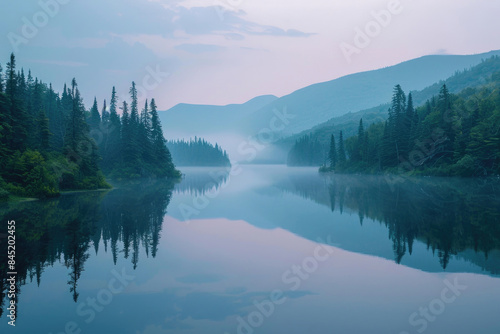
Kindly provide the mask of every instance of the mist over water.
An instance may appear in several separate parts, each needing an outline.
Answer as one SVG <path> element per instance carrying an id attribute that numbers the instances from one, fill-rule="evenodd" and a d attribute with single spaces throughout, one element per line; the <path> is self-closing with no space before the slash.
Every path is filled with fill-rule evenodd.
<path id="1" fill-rule="evenodd" d="M 430 178 L 414 178 L 391 184 L 382 176 L 321 175 L 313 168 L 243 165 L 237 174 L 225 168 L 184 168 L 184 179 L 178 184 L 148 181 L 119 184 L 112 191 L 70 194 L 54 200 L 3 204 L 0 208 L 1 219 L 15 219 L 19 227 L 18 244 L 23 251 L 23 262 L 19 264 L 19 314 L 17 329 L 22 333 L 59 333 L 70 320 L 85 332 L 100 333 L 244 333 L 249 329 L 257 333 L 301 333 L 312 326 L 318 334 L 332 330 L 348 333 L 371 332 L 416 332 L 426 324 L 428 333 L 440 333 L 451 328 L 456 333 L 492 333 L 497 326 L 494 291 L 500 291 L 500 232 L 495 223 L 500 217 L 498 183 L 496 179 L 469 180 Z M 455 283 L 464 288 L 454 302 L 446 305 L 446 312 L 431 323 L 418 313 L 419 307 L 428 307 L 448 285 Z M 121 291 L 108 300 L 103 297 L 110 281 L 122 272 L 130 279 Z M 96 312 L 89 303 L 93 299 L 104 301 Z M 42 306 L 46 300 L 52 301 L 50 311 Z M 370 319 L 370 325 L 354 319 Z M 413 324 L 407 319 L 415 312 Z M 40 322 L 27 321 L 36 317 Z"/>

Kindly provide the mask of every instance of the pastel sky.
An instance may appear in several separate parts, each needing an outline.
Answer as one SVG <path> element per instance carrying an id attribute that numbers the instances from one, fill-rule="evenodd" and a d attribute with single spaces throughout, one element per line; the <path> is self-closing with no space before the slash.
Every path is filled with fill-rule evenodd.
<path id="1" fill-rule="evenodd" d="M 116 86 L 120 96 L 125 98 L 131 82 L 135 80 L 141 91 L 141 97 L 155 97 L 161 110 L 179 103 L 218 104 L 241 103 L 258 95 L 271 94 L 282 96 L 308 85 L 333 79 L 348 74 L 392 65 L 428 54 L 474 54 L 500 49 L 500 41 L 495 37 L 500 28 L 500 1 L 492 0 L 241 0 L 24 0 L 2 3 L 0 31 L 1 38 L 0 61 L 4 68 L 10 53 L 15 51 L 20 66 L 27 68 L 60 91 L 64 83 L 76 76 L 87 106 L 96 95 L 100 103 L 110 95 L 112 86 Z M 369 43 L 365 40 L 348 61 L 340 47 L 344 43 L 356 46 L 354 41 L 357 28 L 370 32 Z M 382 25 L 376 23 L 373 14 L 389 9 L 394 11 Z"/>

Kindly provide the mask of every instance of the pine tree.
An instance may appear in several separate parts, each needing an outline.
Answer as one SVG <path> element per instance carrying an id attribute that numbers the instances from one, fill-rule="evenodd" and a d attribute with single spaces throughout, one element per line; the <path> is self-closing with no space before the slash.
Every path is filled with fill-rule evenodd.
<path id="1" fill-rule="evenodd" d="M 3 69 L 0 63 L 0 93 L 3 93 L 4 91 L 4 82 L 3 73 Z"/>
<path id="2" fill-rule="evenodd" d="M 344 132 L 340 131 L 339 138 L 338 158 L 338 162 L 342 164 L 344 164 L 346 161 L 346 154 L 344 146 L 343 133 Z"/>
<path id="3" fill-rule="evenodd" d="M 48 89 L 45 95 L 45 104 L 47 112 L 47 116 L 49 120 L 49 132 L 51 133 L 50 140 L 50 148 L 55 151 L 62 152 L 64 136 L 65 126 L 65 121 L 61 106 L 61 102 L 58 95 L 53 90 L 52 84 L 50 84 Z"/>
<path id="4" fill-rule="evenodd" d="M 42 85 L 38 81 L 38 79 L 36 79 L 33 84 L 28 84 L 27 90 L 29 91 L 28 96 L 26 101 L 29 101 L 29 113 L 28 111 L 29 119 L 28 144 L 29 147 L 33 147 L 41 150 L 41 118 L 42 111 L 45 115 L 43 102 L 42 97 Z M 31 74 L 28 76 L 31 77 Z"/>
<path id="5" fill-rule="evenodd" d="M 387 160 L 388 166 L 395 166 L 399 164 L 405 144 L 405 134 L 404 121 L 406 114 L 406 96 L 400 85 L 396 85 L 393 91 L 393 95 L 391 108 L 389 109 L 388 130 L 389 141 L 391 142 L 387 149 Z"/>
<path id="6" fill-rule="evenodd" d="M 101 117 L 99 113 L 98 106 L 96 98 L 94 98 L 93 106 L 92 107 L 90 111 L 90 115 L 89 124 L 90 125 L 92 129 L 99 129 L 100 124 L 101 120 Z"/>
<path id="7" fill-rule="evenodd" d="M 26 127 L 28 123 L 26 112 L 22 107 L 22 103 L 19 101 L 18 90 L 18 77 L 15 72 L 16 64 L 14 53 L 11 53 L 10 61 L 7 65 L 7 71 L 6 92 L 10 102 L 10 108 L 7 118 L 8 139 L 10 148 L 13 150 L 23 151 L 26 146 L 26 141 L 28 134 Z"/>
<path id="8" fill-rule="evenodd" d="M 152 130 L 151 125 L 151 116 L 149 110 L 148 102 L 146 99 L 144 107 L 141 112 L 140 118 L 139 139 L 138 137 L 139 143 L 140 148 L 141 146 L 142 161 L 149 164 L 153 161 L 152 156 L 151 134 Z"/>
<path id="9" fill-rule="evenodd" d="M 7 95 L 0 91 L 0 170 L 4 170 L 7 155 L 10 153 L 9 146 L 9 140 L 8 136 L 10 132 L 10 126 L 8 120 L 9 107 L 9 103 Z"/>
<path id="10" fill-rule="evenodd" d="M 101 112 L 102 120 L 103 123 L 107 123 L 109 120 L 110 115 L 107 109 L 106 98 L 103 103 L 103 107 Z"/>
<path id="11" fill-rule="evenodd" d="M 85 118 L 85 113 L 82 101 L 77 86 L 76 79 L 73 79 L 72 81 L 70 93 L 72 104 L 68 120 L 68 124 L 66 132 L 65 143 L 65 153 L 70 155 L 77 152 L 79 143 L 83 139 L 82 137 L 85 132 L 86 127 Z M 77 162 L 76 157 L 73 157 L 73 162 Z"/>
<path id="12" fill-rule="evenodd" d="M 439 94 L 438 99 L 437 106 L 440 112 L 444 114 L 444 113 L 448 112 L 451 108 L 451 97 L 447 87 L 445 83 L 441 88 Z"/>
<path id="13" fill-rule="evenodd" d="M 392 165 L 392 146 L 393 148 L 388 122 L 387 120 L 385 123 L 384 121 L 384 129 L 381 143 L 380 154 L 380 169 L 384 169 Z"/>
<path id="14" fill-rule="evenodd" d="M 38 121 L 38 125 L 39 131 L 38 129 L 40 143 L 39 146 L 42 151 L 48 151 L 50 147 L 50 139 L 51 135 L 49 127 L 49 120 L 46 114 L 42 108 L 39 113 Z"/>
<path id="15" fill-rule="evenodd" d="M 333 170 L 335 169 L 337 162 L 337 150 L 334 136 L 332 133 L 330 143 L 329 157 L 330 169 Z"/>
<path id="16" fill-rule="evenodd" d="M 136 157 L 132 148 L 132 124 L 129 112 L 128 103 L 125 101 L 123 101 L 122 108 L 122 122 L 121 145 L 121 149 L 123 153 L 123 163 L 132 166 L 136 165 Z"/>
<path id="17" fill-rule="evenodd" d="M 74 163 L 78 169 L 78 173 L 64 183 L 64 186 L 68 188 L 84 188 L 106 186 L 104 179 L 98 168 L 98 164 L 100 159 L 97 146 L 92 138 L 90 138 L 89 127 L 85 119 L 85 108 L 75 79 L 73 79 L 71 88 L 72 108 L 68 119 L 68 123 L 66 132 L 64 152 L 70 162 Z"/>
<path id="18" fill-rule="evenodd" d="M 362 118 L 361 117 L 358 128 L 358 133 L 355 150 L 355 158 L 353 155 L 352 160 L 361 162 L 364 160 L 366 152 L 366 139 L 363 122 Z"/>
<path id="19" fill-rule="evenodd" d="M 122 127 L 120 117 L 117 112 L 117 105 L 118 101 L 115 87 L 113 87 L 112 94 L 110 102 L 109 115 L 109 123 L 107 127 L 106 139 L 104 142 L 104 147 L 102 148 L 103 154 L 103 159 L 102 164 L 104 172 L 109 172 L 113 170 L 122 160 L 122 141 L 121 137 Z"/>
<path id="20" fill-rule="evenodd" d="M 136 87 L 135 82 L 132 82 L 132 85 L 130 89 L 131 104 L 130 105 L 130 115 L 131 123 L 134 124 L 134 128 L 137 124 L 139 124 L 138 101 L 137 91 Z"/>
<path id="21" fill-rule="evenodd" d="M 412 126 L 414 114 L 413 98 L 411 93 L 408 94 L 408 100 L 405 113 L 402 124 L 401 143 L 401 150 L 404 154 L 409 153 L 411 146 L 411 142 Z"/>
<path id="22" fill-rule="evenodd" d="M 156 165 L 159 166 L 160 170 L 157 175 L 161 176 L 178 177 L 179 173 L 175 168 L 174 164 L 173 164 L 171 155 L 166 145 L 166 141 L 164 137 L 155 101 L 153 98 L 150 103 L 151 123 L 152 130 L 151 135 L 153 154 L 156 161 Z"/>
<path id="23" fill-rule="evenodd" d="M 129 166 L 136 174 L 141 174 L 141 155 L 139 143 L 140 123 L 139 121 L 138 106 L 137 90 L 134 82 L 133 81 L 130 90 L 131 103 L 130 106 L 130 113 L 127 120 L 127 124 L 123 124 L 123 136 L 122 138 L 126 136 L 124 144 L 124 149 L 123 151 L 125 162 L 127 162 Z"/>
<path id="24" fill-rule="evenodd" d="M 438 98 L 437 107 L 442 116 L 442 121 L 440 125 L 444 130 L 446 135 L 447 139 L 444 143 L 443 148 L 444 155 L 451 159 L 453 155 L 454 147 L 456 141 L 455 120 L 455 113 L 452 107 L 452 97 L 448 90 L 448 89 L 445 83 L 441 89 Z"/>

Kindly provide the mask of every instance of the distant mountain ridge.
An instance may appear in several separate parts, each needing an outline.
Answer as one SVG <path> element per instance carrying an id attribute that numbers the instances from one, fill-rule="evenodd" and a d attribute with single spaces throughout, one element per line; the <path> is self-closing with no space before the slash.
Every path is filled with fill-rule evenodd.
<path id="1" fill-rule="evenodd" d="M 466 56 L 444 55 L 426 56 L 381 69 L 353 74 L 330 81 L 316 84 L 303 88 L 276 100 L 254 113 L 247 123 L 251 128 L 258 129 L 266 126 L 268 115 L 275 109 L 281 110 L 285 108 L 297 117 L 285 128 L 285 134 L 292 134 L 300 132 L 335 117 L 341 116 L 351 112 L 355 112 L 386 103 L 391 99 L 393 86 L 398 83 L 408 91 L 421 90 L 451 76 L 456 72 L 469 68 L 494 55 L 500 55 L 500 50 L 482 54 Z"/>
<path id="2" fill-rule="evenodd" d="M 377 121 L 382 121 L 386 119 L 388 114 L 387 111 L 390 105 L 390 99 L 388 99 L 385 104 L 380 105 L 364 110 L 352 113 L 348 113 L 341 116 L 332 118 L 325 122 L 318 124 L 311 128 L 290 136 L 281 140 L 278 144 L 288 148 L 300 137 L 310 134 L 313 138 L 317 138 L 322 144 L 328 144 L 330 139 L 330 134 L 337 134 L 341 129 L 344 133 L 346 138 L 357 134 L 359 120 L 363 117 L 363 122 L 367 126 Z M 490 58 L 467 70 L 455 73 L 453 76 L 442 80 L 419 91 L 412 91 L 413 100 L 415 106 L 420 106 L 433 97 L 438 95 L 439 91 L 443 84 L 446 84 L 450 93 L 458 93 L 467 88 L 480 86 L 486 84 L 488 78 L 495 73 L 500 71 L 500 58 Z M 402 88 L 409 93 L 404 85 Z M 390 89 L 389 93 L 393 92 Z"/>
<path id="3" fill-rule="evenodd" d="M 249 117 L 252 113 L 279 98 L 272 95 L 262 95 L 254 98 L 242 104 L 230 104 L 225 106 L 189 104 L 182 103 L 177 105 L 166 111 L 160 113 L 161 120 L 165 130 L 166 135 L 168 139 L 175 139 L 171 134 L 182 133 L 181 137 L 202 136 L 208 133 L 215 133 L 223 131 L 227 131 L 228 128 L 232 128 L 239 123 L 242 117 Z"/>
<path id="4" fill-rule="evenodd" d="M 354 113 L 364 110 L 370 110 L 379 105 L 378 113 L 384 112 L 385 104 L 391 100 L 393 86 L 399 83 L 407 92 L 420 90 L 433 85 L 459 72 L 477 65 L 483 60 L 495 55 L 500 55 L 500 50 L 474 55 L 434 55 L 422 57 L 381 69 L 353 74 L 329 81 L 308 86 L 280 98 L 271 95 L 259 96 L 243 104 L 234 104 L 223 106 L 180 104 L 160 114 L 167 139 L 187 138 L 199 136 L 215 141 L 226 147 L 231 159 L 239 160 L 238 145 L 249 136 L 268 128 L 276 110 L 285 110 L 294 117 L 281 132 L 276 134 L 275 138 L 284 138 L 306 131 L 333 118 L 345 115 L 348 119 Z M 259 153 L 259 159 L 268 159 L 266 152 Z"/>

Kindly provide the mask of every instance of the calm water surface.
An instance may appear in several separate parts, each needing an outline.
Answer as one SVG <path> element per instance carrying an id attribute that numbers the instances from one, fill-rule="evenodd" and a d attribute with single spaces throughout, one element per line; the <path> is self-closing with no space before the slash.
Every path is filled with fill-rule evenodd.
<path id="1" fill-rule="evenodd" d="M 124 333 L 128 334 L 207 333 L 355 333 L 392 333 L 397 334 L 430 333 L 500 333 L 499 307 L 500 287 L 500 182 L 496 180 L 469 180 L 426 178 L 408 180 L 381 176 L 325 176 L 310 168 L 291 169 L 281 166 L 242 166 L 236 176 L 219 169 L 195 168 L 182 169 L 186 177 L 178 184 L 147 181 L 117 185 L 112 191 L 67 194 L 55 200 L 0 204 L 1 221 L 16 220 L 18 291 L 16 328 L 8 327 L 5 223 L 0 245 L 1 333 Z"/>

